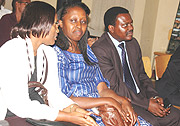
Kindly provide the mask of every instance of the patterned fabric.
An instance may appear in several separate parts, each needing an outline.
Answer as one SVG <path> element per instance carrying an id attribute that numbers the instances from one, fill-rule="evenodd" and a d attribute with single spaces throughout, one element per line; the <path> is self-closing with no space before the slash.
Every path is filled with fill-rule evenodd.
<path id="1" fill-rule="evenodd" d="M 83 54 L 77 54 L 66 51 L 61 50 L 58 46 L 55 45 L 53 48 L 54 48 L 57 54 L 58 60 L 58 72 L 60 84 L 61 89 L 63 93 L 69 97 L 72 95 L 76 97 L 92 97 L 96 98 L 99 97 L 99 94 L 97 90 L 97 87 L 100 82 L 105 82 L 109 88 L 110 84 L 109 81 L 104 78 L 100 70 L 97 59 L 92 51 L 88 45 L 87 49 L 88 59 L 95 64 L 92 66 L 90 66 L 86 64 L 82 55 Z M 101 126 L 105 126 L 104 125 L 100 117 L 94 115 L 94 117 L 96 118 L 96 122 Z M 142 126 L 150 126 L 152 125 L 148 125 L 148 123 L 140 117 L 138 117 Z M 91 110 L 87 109 L 89 110 L 87 111 L 93 111 Z M 134 125 L 137 126 L 138 126 L 138 124 Z"/>
<path id="2" fill-rule="evenodd" d="M 142 117 L 138 116 L 138 119 L 140 123 L 140 126 L 153 126 L 151 124 L 145 121 Z M 137 123 L 133 126 L 138 126 L 138 123 Z"/>
<path id="3" fill-rule="evenodd" d="M 62 51 L 59 47 L 55 46 L 54 47 L 55 51 L 56 50 L 58 58 L 58 71 L 60 83 L 62 85 L 60 85 L 62 92 L 66 94 L 69 98 L 72 95 L 76 97 L 95 97 L 95 98 L 99 97 L 99 94 L 97 90 L 97 85 L 101 82 L 106 82 L 106 83 L 109 88 L 109 81 L 106 80 L 103 76 L 101 72 L 98 63 L 97 65 L 98 60 L 97 59 L 91 50 L 89 46 L 88 45 L 87 53 L 90 60 L 90 61 L 95 63 L 95 65 L 91 66 L 86 64 L 82 55 L 83 54 L 77 54 L 66 51 Z"/>
<path id="4" fill-rule="evenodd" d="M 60 86 L 63 93 L 69 97 L 72 95 L 76 97 L 91 97 L 98 98 L 99 96 L 98 90 L 97 89 L 97 85 L 101 82 L 106 82 L 106 83 L 109 88 L 109 81 L 106 80 L 103 76 L 97 63 L 98 61 L 89 46 L 88 45 L 87 53 L 89 58 L 91 62 L 96 63 L 92 66 L 90 66 L 86 64 L 82 55 L 83 54 L 77 54 L 66 51 L 62 51 L 59 47 L 55 46 L 54 47 L 55 51 L 56 50 L 58 58 L 58 71 L 60 83 Z M 104 126 L 104 125 L 100 117 L 96 116 L 96 121 L 100 126 Z M 88 110 L 91 111 L 93 110 Z"/>

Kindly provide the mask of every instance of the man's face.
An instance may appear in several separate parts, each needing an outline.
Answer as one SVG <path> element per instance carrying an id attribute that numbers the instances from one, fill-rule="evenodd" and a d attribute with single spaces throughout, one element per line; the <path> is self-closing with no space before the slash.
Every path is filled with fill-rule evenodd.
<path id="1" fill-rule="evenodd" d="M 116 18 L 115 25 L 115 26 L 110 25 L 108 26 L 110 34 L 116 39 L 119 41 L 128 41 L 132 39 L 133 35 L 133 29 L 134 29 L 132 24 L 133 22 L 132 18 L 131 18 L 130 14 L 126 13 L 122 14 L 118 14 Z"/>
<path id="2" fill-rule="evenodd" d="M 18 0 L 20 1 L 16 3 L 17 8 L 18 10 L 16 11 L 20 11 L 18 12 L 22 13 L 26 5 L 32 1 L 30 0 Z"/>

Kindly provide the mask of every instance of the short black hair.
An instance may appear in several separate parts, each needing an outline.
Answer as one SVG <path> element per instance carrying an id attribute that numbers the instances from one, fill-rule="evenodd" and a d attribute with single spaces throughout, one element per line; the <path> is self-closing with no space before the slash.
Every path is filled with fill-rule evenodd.
<path id="1" fill-rule="evenodd" d="M 113 7 L 109 9 L 105 12 L 104 17 L 105 32 L 106 30 L 108 32 L 109 31 L 108 27 L 109 25 L 113 25 L 114 27 L 116 19 L 116 18 L 118 14 L 128 13 L 130 12 L 126 9 L 122 7 Z"/>
<path id="2" fill-rule="evenodd" d="M 20 22 L 17 24 L 15 26 L 12 30 L 11 33 L 11 38 L 14 38 L 18 36 L 18 34 L 21 38 L 25 39 L 28 35 L 29 38 L 31 33 L 34 37 L 40 37 L 42 34 L 42 37 L 44 37 L 49 34 L 49 32 L 51 28 L 54 23 L 55 15 L 55 8 L 49 4 L 44 2 L 39 1 L 35 1 L 30 3 L 25 7 L 25 8 L 22 14 Z"/>

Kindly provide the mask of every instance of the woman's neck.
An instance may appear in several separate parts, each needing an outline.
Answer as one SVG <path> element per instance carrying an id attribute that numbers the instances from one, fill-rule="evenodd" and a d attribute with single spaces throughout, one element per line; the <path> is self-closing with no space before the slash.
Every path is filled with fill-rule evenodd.
<path id="1" fill-rule="evenodd" d="M 42 43 L 40 38 L 35 37 L 32 35 L 30 35 L 30 38 L 32 43 L 34 54 L 34 56 L 37 56 L 37 51 L 39 47 Z"/>
<path id="2" fill-rule="evenodd" d="M 69 48 L 66 50 L 72 53 L 82 54 L 81 53 L 81 52 L 78 45 L 78 42 L 72 42 L 71 40 Z"/>

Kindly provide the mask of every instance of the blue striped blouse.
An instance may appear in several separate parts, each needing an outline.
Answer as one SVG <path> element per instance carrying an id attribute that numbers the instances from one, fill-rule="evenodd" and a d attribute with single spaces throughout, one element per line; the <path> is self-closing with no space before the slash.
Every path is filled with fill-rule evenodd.
<path id="1" fill-rule="evenodd" d="M 87 51 L 88 57 L 90 60 L 90 61 L 96 63 L 92 66 L 88 65 L 84 60 L 83 55 L 81 54 L 72 53 L 70 52 L 61 50 L 58 46 L 55 45 L 54 48 L 57 53 L 58 61 L 58 71 L 60 83 L 61 91 L 69 97 L 72 95 L 76 97 L 99 97 L 99 94 L 97 90 L 97 87 L 100 82 L 105 82 L 109 88 L 109 81 L 106 80 L 103 76 L 100 70 L 97 59 L 89 46 L 87 46 Z"/>
<path id="2" fill-rule="evenodd" d="M 104 78 L 101 72 L 100 68 L 98 64 L 98 61 L 96 57 L 89 46 L 87 46 L 87 50 L 88 58 L 95 64 L 92 66 L 88 65 L 84 60 L 82 54 L 71 53 L 71 52 L 61 50 L 58 46 L 55 45 L 53 48 L 54 48 L 57 54 L 58 60 L 58 73 L 60 84 L 61 89 L 63 93 L 69 97 L 72 95 L 75 97 L 93 97 L 95 98 L 100 97 L 98 92 L 97 87 L 100 82 L 104 82 L 106 83 L 109 88 L 110 86 L 110 85 L 109 81 Z M 139 115 L 138 117 L 141 126 L 152 126 L 142 118 Z M 99 125 L 100 126 L 104 126 L 104 125 L 100 117 L 93 115 L 96 117 L 96 121 Z M 134 126 L 138 126 L 137 122 Z"/>

